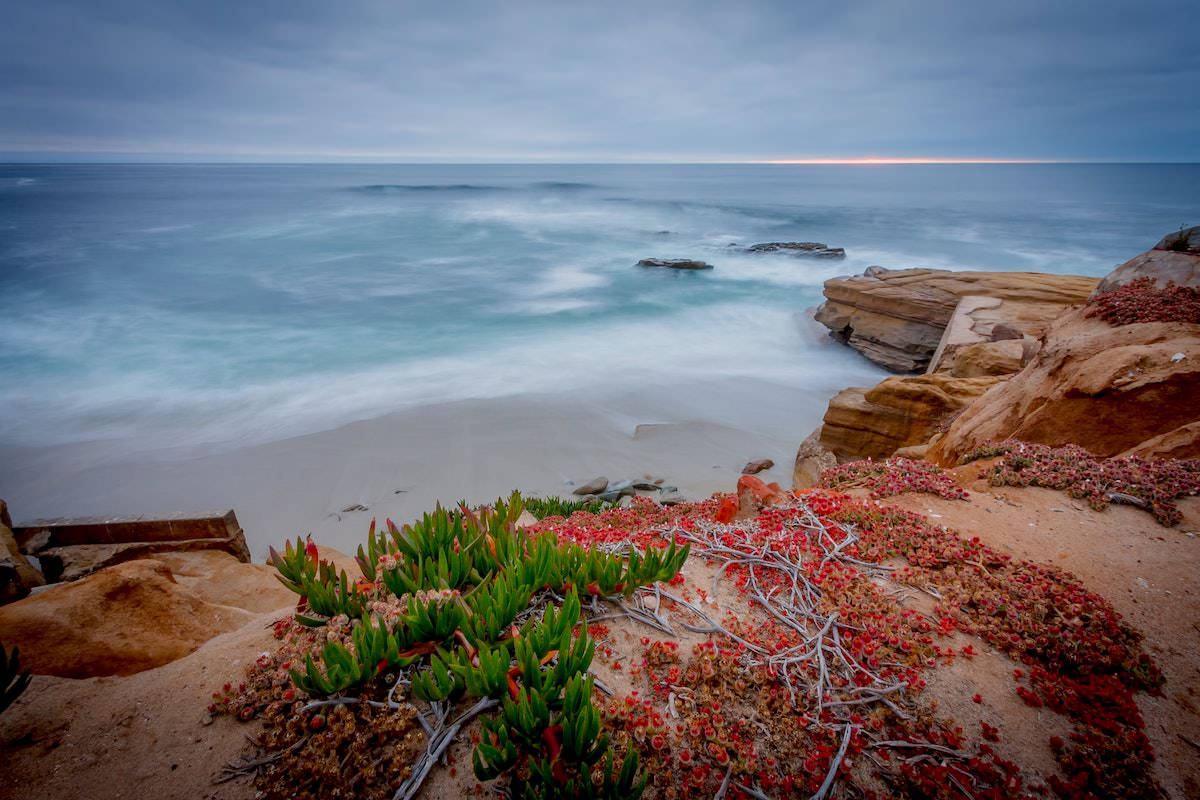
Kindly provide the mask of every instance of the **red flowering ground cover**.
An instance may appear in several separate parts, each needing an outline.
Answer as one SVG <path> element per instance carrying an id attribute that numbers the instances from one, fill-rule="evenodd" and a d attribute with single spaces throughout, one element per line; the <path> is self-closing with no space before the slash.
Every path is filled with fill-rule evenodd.
<path id="1" fill-rule="evenodd" d="M 1132 698 L 1135 691 L 1156 691 L 1163 677 L 1111 605 L 1061 570 L 1012 558 L 913 513 L 816 489 L 762 510 L 756 518 L 723 524 L 712 520 L 726 497 L 664 511 L 644 501 L 627 510 L 544 521 L 542 525 L 578 542 L 659 546 L 669 537 L 692 544 L 693 557 L 709 557 L 758 612 L 710 620 L 686 589 L 664 606 L 691 620 L 690 629 L 709 632 L 709 639 L 682 654 L 674 642 L 647 638 L 642 659 L 631 667 L 644 681 L 645 691 L 609 702 L 604 715 L 619 747 L 637 747 L 661 797 L 798 797 L 825 796 L 831 776 L 865 797 L 1025 797 L 1052 791 L 1064 798 L 1125 798 L 1162 796 L 1150 773 L 1154 756 Z M 980 637 L 1029 667 L 1031 681 L 1016 688 L 1024 700 L 1064 713 L 1075 726 L 1069 741 L 1047 741 L 1064 771 L 1046 786 L 1026 786 L 1018 766 L 1000 757 L 992 745 L 998 730 L 984 722 L 981 743 L 968 749 L 960 727 L 921 708 L 924 671 L 973 651 L 956 651 L 941 642 L 954 628 Z M 941 598 L 933 618 L 899 606 L 878 585 L 881 561 L 898 557 L 908 564 L 891 572 L 890 581 L 916 586 Z M 797 567 L 793 570 L 768 565 L 775 556 Z"/>
<path id="2" fill-rule="evenodd" d="M 1100 318 L 1112 325 L 1124 325 L 1137 323 L 1166 322 L 1200 323 L 1200 288 L 1181 286 L 1170 283 L 1160 289 L 1153 278 L 1141 277 L 1110 291 L 1098 295 L 1090 301 L 1087 316 Z"/>
<path id="3" fill-rule="evenodd" d="M 820 475 L 820 486 L 824 488 L 845 490 L 857 487 L 867 488 L 873 498 L 879 499 L 909 492 L 918 492 L 932 494 L 948 499 L 966 499 L 969 495 L 948 473 L 932 463 L 899 457 L 880 461 L 866 460 L 850 462 L 826 469 Z"/>
<path id="4" fill-rule="evenodd" d="M 1087 501 L 1094 510 L 1103 511 L 1112 502 L 1131 504 L 1147 509 L 1163 525 L 1174 526 L 1182 517 L 1173 501 L 1181 497 L 1200 494 L 1200 460 L 1147 459 L 1136 457 L 1096 458 L 1077 444 L 1054 447 L 1010 440 L 986 444 L 963 457 L 963 463 L 985 458 L 1001 457 L 985 471 L 984 477 L 994 486 L 1036 486 L 1066 491 L 1072 497 Z"/>
<path id="5" fill-rule="evenodd" d="M 1059 569 L 1021 560 L 898 508 L 819 489 L 785 494 L 747 519 L 717 522 L 728 495 L 666 509 L 640 497 L 628 508 L 543 519 L 536 527 L 564 539 L 611 550 L 691 544 L 693 559 L 707 560 L 720 579 L 704 585 L 678 577 L 624 600 L 607 597 L 588 611 L 600 670 L 632 683 L 597 706 L 618 758 L 635 749 L 650 783 L 646 797 L 670 798 L 1021 798 L 1055 794 L 1064 798 L 1161 798 L 1151 773 L 1154 758 L 1133 694 L 1158 689 L 1163 676 L 1110 604 Z M 398 735 L 410 743 L 420 739 L 411 715 L 392 718 L 390 733 L 374 725 L 370 705 L 332 706 L 320 730 L 292 730 L 284 712 L 296 700 L 284 667 L 343 629 L 321 634 L 288 620 L 279 622 L 280 650 L 261 657 L 242 684 L 219 692 L 213 709 L 264 721 L 263 746 L 276 750 L 304 736 L 325 736 L 337 758 L 315 764 L 285 755 L 268 767 L 283 787 L 289 775 L 328 778 L 345 757 L 364 771 L 364 787 L 380 790 L 398 766 L 355 761 L 375 751 L 379 736 Z M 1062 773 L 1032 786 L 1017 764 L 1003 757 L 998 727 L 986 722 L 971 736 L 921 698 L 930 669 L 975 655 L 972 647 L 951 647 L 947 637 L 956 632 L 978 636 L 1020 662 L 1015 690 L 1025 702 L 1067 716 L 1074 728 L 1068 739 L 1047 739 Z M 647 624 L 673 626 L 674 636 L 645 627 L 639 652 L 622 662 L 612 658 L 606 621 L 629 611 Z M 899 605 L 892 590 L 903 584 L 939 598 L 932 615 Z M 722 592 L 724 613 L 714 618 L 706 601 L 713 590 Z"/>

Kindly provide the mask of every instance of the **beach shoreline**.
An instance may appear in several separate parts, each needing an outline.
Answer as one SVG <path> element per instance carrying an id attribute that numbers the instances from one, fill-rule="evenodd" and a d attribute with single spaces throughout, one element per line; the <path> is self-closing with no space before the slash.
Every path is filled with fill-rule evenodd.
<path id="1" fill-rule="evenodd" d="M 570 496 L 575 486 L 602 474 L 613 481 L 652 475 L 694 500 L 728 488 L 749 460 L 769 457 L 776 465 L 760 476 L 789 486 L 796 445 L 819 423 L 832 391 L 816 379 L 809 389 L 761 380 L 726 378 L 656 387 L 595 392 L 526 393 L 421 406 L 311 434 L 219 452 L 160 451 L 134 455 L 111 455 L 102 442 L 46 448 L 0 449 L 0 485 L 17 522 L 56 517 L 144 515 L 235 509 L 255 561 L 286 538 L 312 533 L 319 543 L 352 552 L 372 517 L 407 521 L 440 503 L 487 502 L 516 489 L 532 494 Z"/>

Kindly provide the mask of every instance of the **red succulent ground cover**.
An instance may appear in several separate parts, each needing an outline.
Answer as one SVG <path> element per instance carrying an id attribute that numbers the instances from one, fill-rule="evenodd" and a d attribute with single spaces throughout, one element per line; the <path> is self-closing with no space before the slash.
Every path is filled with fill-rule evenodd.
<path id="1" fill-rule="evenodd" d="M 839 795 L 867 798 L 1032 798 L 1052 792 L 1065 799 L 1162 797 L 1150 773 L 1154 757 L 1133 697 L 1136 691 L 1156 691 L 1163 677 L 1111 605 L 1059 569 L 1020 560 L 902 509 L 821 489 L 785 494 L 747 519 L 719 522 L 732 494 L 666 509 L 640 497 L 628 508 L 543 519 L 537 527 L 578 543 L 609 549 L 661 547 L 671 540 L 692 545 L 692 558 L 707 558 L 752 609 L 714 619 L 705 612 L 706 588 L 677 578 L 634 599 L 655 597 L 654 608 L 671 611 L 670 622 L 705 636 L 693 646 L 646 635 L 637 656 L 619 663 L 636 688 L 598 704 L 618 757 L 635 748 L 650 782 L 649 798 L 826 798 L 837 785 Z M 944 638 L 955 630 L 977 636 L 1021 662 L 1016 691 L 1027 703 L 1062 713 L 1074 724 L 1070 738 L 1046 741 L 1063 771 L 1046 785 L 1029 785 L 1016 764 L 1000 755 L 999 728 L 984 721 L 976 738 L 921 699 L 929 669 L 975 654 L 970 646 L 955 649 Z M 218 693 L 212 710 L 264 721 L 261 744 L 276 749 L 315 734 L 330 738 L 331 763 L 299 763 L 286 754 L 258 782 L 268 795 L 291 780 L 375 752 L 362 738 L 381 735 L 381 721 L 408 746 L 420 738 L 410 713 L 372 721 L 369 705 L 330 708 L 327 732 L 293 730 L 288 720 L 298 701 L 285 666 L 342 629 L 320 634 L 286 619 L 278 624 L 279 651 L 262 655 L 242 683 Z M 912 586 L 939 598 L 932 616 L 901 606 L 885 588 L 897 584 Z M 378 772 L 363 760 L 361 789 L 370 794 L 383 790 L 399 763 Z M 589 624 L 601 663 L 612 652 L 603 622 Z"/>
<path id="2" fill-rule="evenodd" d="M 1090 301 L 1087 316 L 1100 318 L 1114 326 L 1137 323 L 1168 322 L 1200 323 L 1200 288 L 1175 285 L 1171 283 L 1160 289 L 1153 278 L 1141 277 L 1110 291 L 1098 295 Z"/>
<path id="3" fill-rule="evenodd" d="M 1147 459 L 1135 456 L 1099 459 L 1078 445 L 1053 446 L 1010 441 L 988 443 L 963 457 L 963 463 L 985 458 L 1000 458 L 986 470 L 984 477 L 994 486 L 1036 486 L 1066 491 L 1072 497 L 1087 501 L 1094 510 L 1103 511 L 1112 502 L 1132 504 L 1147 509 L 1162 525 L 1173 526 L 1181 520 L 1181 513 L 1173 501 L 1181 497 L 1200 494 L 1200 460 Z"/>
<path id="4" fill-rule="evenodd" d="M 667 510 L 641 500 L 628 509 L 542 521 L 542 525 L 582 544 L 656 546 L 670 537 L 692 543 L 693 555 L 724 563 L 724 575 L 764 614 L 727 616 L 702 644 L 683 654 L 673 642 L 645 639 L 643 656 L 625 669 L 644 681 L 645 692 L 611 700 L 604 711 L 618 748 L 637 747 L 659 797 L 710 797 L 723 790 L 730 797 L 810 797 L 818 794 L 829 771 L 863 797 L 1031 797 L 1052 790 L 1063 798 L 1126 798 L 1162 796 L 1150 773 L 1154 756 L 1132 697 L 1137 690 L 1157 691 L 1163 676 L 1140 647 L 1140 635 L 1124 624 L 1111 605 L 1056 568 L 1019 560 L 904 510 L 815 489 L 766 508 L 752 519 L 722 524 L 714 521 L 728 496 Z M 1064 772 L 1045 786 L 1027 786 L 1017 766 L 996 753 L 997 728 L 984 722 L 981 743 L 969 748 L 961 728 L 921 707 L 925 670 L 974 653 L 969 647 L 956 651 L 940 642 L 953 629 L 978 636 L 1029 667 L 1031 681 L 1016 688 L 1023 699 L 1066 715 L 1075 726 L 1069 741 L 1047 741 Z M 830 649 L 830 661 L 848 654 L 847 668 L 822 685 L 816 663 L 787 660 L 813 638 L 761 602 L 779 597 L 790 579 L 786 573 L 755 568 L 754 557 L 772 549 L 790 554 L 819 596 L 817 610 L 836 619 L 837 650 Z M 879 562 L 897 557 L 909 562 L 890 577 L 940 597 L 934 618 L 901 607 L 872 580 Z M 903 687 L 880 695 L 879 680 Z M 688 606 L 663 601 L 686 617 Z M 678 600 L 691 601 L 693 593 L 684 588 Z M 806 686 L 822 687 L 819 700 Z"/>
<path id="5" fill-rule="evenodd" d="M 932 494 L 947 499 L 967 499 L 968 493 L 946 472 L 932 463 L 900 457 L 879 461 L 869 459 L 838 465 L 824 470 L 820 477 L 820 487 L 845 490 L 850 488 L 861 487 L 868 489 L 873 498 L 879 499 L 907 492 L 918 492 Z"/>

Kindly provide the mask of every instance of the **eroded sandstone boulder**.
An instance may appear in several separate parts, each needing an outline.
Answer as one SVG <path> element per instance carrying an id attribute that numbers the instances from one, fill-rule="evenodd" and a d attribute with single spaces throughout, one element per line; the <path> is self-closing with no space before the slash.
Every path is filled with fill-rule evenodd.
<path id="1" fill-rule="evenodd" d="M 190 653 L 212 637 L 240 626 L 255 616 L 251 611 L 208 601 L 179 584 L 166 564 L 156 560 L 135 560 L 104 569 L 74 583 L 63 584 L 0 608 L 0 630 L 4 631 L 5 645 L 19 645 L 23 666 L 35 673 L 77 678 L 105 675 L 127 675 L 168 663 Z M 269 589 L 272 580 L 256 573 L 250 579 L 259 587 Z"/>
<path id="2" fill-rule="evenodd" d="M 831 452 L 822 447 L 820 442 L 821 428 L 817 427 L 801 444 L 798 449 L 793 470 L 793 489 L 803 489 L 818 485 L 821 473 L 826 469 L 838 465 L 837 457 Z"/>
<path id="3" fill-rule="evenodd" d="M 1079 308 L 1063 315 L 1050 327 L 1040 352 L 1024 370 L 966 408 L 930 450 L 926 457 L 942 465 L 954 465 L 966 453 L 989 440 L 1012 438 L 1051 445 L 1078 444 L 1100 457 L 1132 452 L 1145 442 L 1149 453 L 1190 452 L 1186 439 L 1196 433 L 1192 425 L 1200 420 L 1200 325 L 1185 323 L 1142 323 L 1113 326 Z"/>
<path id="4" fill-rule="evenodd" d="M 853 347 L 875 363 L 897 372 L 925 371 L 936 352 L 962 298 L 977 298 L 965 316 L 964 328 L 971 334 L 963 343 L 990 340 L 994 326 L 1004 325 L 1006 330 L 1037 338 L 1052 319 L 1070 306 L 1084 302 L 1097 283 L 1095 278 L 1020 272 L 975 272 L 921 269 L 891 270 L 873 266 L 862 276 L 835 278 L 824 282 L 825 303 L 816 312 L 816 319 L 830 329 L 832 335 Z"/>
<path id="5" fill-rule="evenodd" d="M 960 378 L 942 373 L 927 375 L 888 378 L 871 389 L 849 388 L 841 391 L 830 401 L 820 430 L 819 445 L 836 456 L 839 462 L 867 458 L 887 458 L 900 448 L 923 444 L 968 405 L 1005 379 L 995 376 Z"/>

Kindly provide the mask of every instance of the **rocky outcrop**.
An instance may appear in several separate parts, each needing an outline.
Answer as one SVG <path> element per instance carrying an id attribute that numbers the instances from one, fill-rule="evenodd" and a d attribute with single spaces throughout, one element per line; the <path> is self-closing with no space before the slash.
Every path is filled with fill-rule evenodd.
<path id="1" fill-rule="evenodd" d="M 757 459 L 749 462 L 742 468 L 742 473 L 753 475 L 765 470 L 770 469 L 774 466 L 774 461 L 770 459 Z"/>
<path id="2" fill-rule="evenodd" d="M 1019 371 L 1036 353 L 1038 346 L 1037 341 L 1022 338 L 980 342 L 967 345 L 956 351 L 950 372 L 953 376 L 966 378 L 973 377 L 1009 375 Z"/>
<path id="3" fill-rule="evenodd" d="M 37 558 L 45 576 L 51 582 L 75 580 L 104 567 L 165 552 L 212 550 L 226 552 L 244 562 L 251 560 L 236 514 L 232 510 L 224 513 L 207 515 L 180 515 L 153 519 L 133 518 L 41 520 L 19 526 L 13 530 L 23 551 Z"/>
<path id="4" fill-rule="evenodd" d="M 660 267 L 681 270 L 705 270 L 712 269 L 713 266 L 703 261 L 686 259 L 669 259 L 647 258 L 637 262 L 637 266 L 646 267 Z"/>
<path id="5" fill-rule="evenodd" d="M 1106 292 L 1142 277 L 1151 277 L 1160 287 L 1170 283 L 1182 286 L 1200 286 L 1200 226 L 1178 231 L 1163 238 L 1154 248 L 1127 261 L 1111 272 L 1096 288 L 1095 293 Z"/>
<path id="6" fill-rule="evenodd" d="M 1192 423 L 1200 422 L 1200 325 L 1184 323 L 1142 323 L 1113 326 L 1078 309 L 1064 314 L 1047 332 L 1042 350 L 1024 370 L 970 406 L 954 422 L 930 450 L 926 457 L 943 465 L 953 465 L 968 451 L 987 441 L 1011 438 L 1052 445 L 1077 443 L 1098 456 L 1111 456 L 1135 450 L 1145 442 L 1149 452 L 1190 452 L 1186 439 L 1196 433 Z"/>
<path id="7" fill-rule="evenodd" d="M 830 247 L 824 243 L 812 242 L 770 242 L 756 244 L 747 248 L 746 252 L 754 253 L 777 252 L 784 251 L 796 255 L 820 258 L 827 258 L 838 259 L 845 258 L 845 249 L 838 247 Z"/>
<path id="8" fill-rule="evenodd" d="M 826 469 L 838 465 L 837 457 L 831 452 L 823 448 L 820 443 L 821 427 L 814 431 L 803 441 L 798 449 L 793 471 L 793 489 L 804 489 L 818 485 L 821 473 Z"/>
<path id="9" fill-rule="evenodd" d="M 45 584 L 43 576 L 26 558 L 20 550 L 18 543 L 11 529 L 11 522 L 5 502 L 0 499 L 0 604 L 11 602 L 27 596 L 33 588 Z"/>
<path id="10" fill-rule="evenodd" d="M 897 372 L 921 372 L 929 366 L 960 303 L 965 298 L 976 298 L 963 311 L 964 344 L 990 340 L 995 327 L 1003 325 L 1002 334 L 1038 337 L 1053 318 L 1072 305 L 1083 303 L 1098 282 L 1094 278 L 1017 272 L 975 272 L 920 269 L 891 270 L 871 266 L 862 276 L 837 278 L 824 282 L 825 303 L 817 310 L 816 319 L 830 329 L 833 336 L 849 344 L 875 363 Z"/>
<path id="11" fill-rule="evenodd" d="M 819 446 L 835 455 L 840 462 L 865 458 L 885 458 L 894 454 L 897 449 L 925 443 L 957 414 L 1003 379 L 995 376 L 960 378 L 939 374 L 888 378 L 871 389 L 849 388 L 838 393 L 829 403 L 819 435 Z"/>
<path id="12" fill-rule="evenodd" d="M 79 581 L 57 586 L 0 608 L 0 630 L 4 631 L 5 645 L 19 645 L 23 665 L 37 674 L 82 678 L 103 675 L 127 675 L 165 664 L 188 654 L 217 634 L 235 629 L 254 617 L 250 611 L 210 602 L 179 585 L 168 565 L 156 560 L 136 560 L 105 569 Z M 256 587 L 269 590 L 274 581 L 255 572 L 251 579 Z"/>

